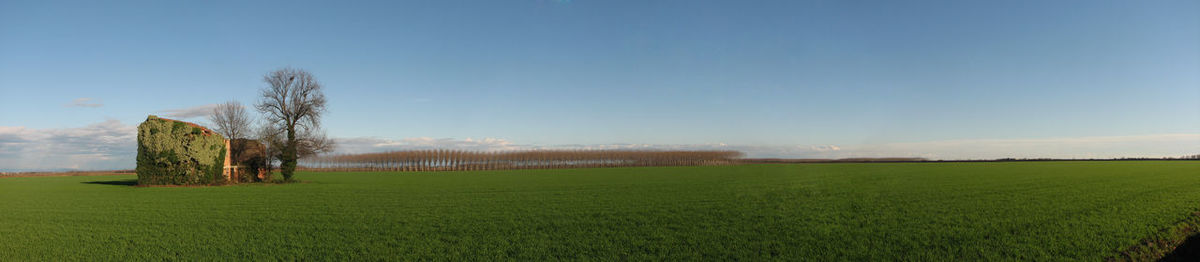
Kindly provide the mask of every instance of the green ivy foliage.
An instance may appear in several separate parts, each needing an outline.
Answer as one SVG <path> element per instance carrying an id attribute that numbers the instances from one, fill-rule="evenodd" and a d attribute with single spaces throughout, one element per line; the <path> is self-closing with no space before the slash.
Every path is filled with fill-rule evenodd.
<path id="1" fill-rule="evenodd" d="M 138 126 L 138 146 L 137 165 L 138 185 L 204 185 L 224 182 L 222 173 L 226 151 L 223 136 L 181 122 L 164 119 L 151 115 L 147 120 Z"/>

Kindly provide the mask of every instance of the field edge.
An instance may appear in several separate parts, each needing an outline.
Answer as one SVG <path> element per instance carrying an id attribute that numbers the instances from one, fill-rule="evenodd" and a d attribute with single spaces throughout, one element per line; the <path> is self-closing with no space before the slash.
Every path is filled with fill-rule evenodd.
<path id="1" fill-rule="evenodd" d="M 1140 240 L 1138 244 L 1122 249 L 1117 256 L 1107 258 L 1106 261 L 1114 262 L 1133 261 L 1159 261 L 1170 256 L 1188 240 L 1193 237 L 1200 236 L 1200 209 L 1192 211 L 1191 215 L 1172 226 L 1167 228 L 1152 236 Z"/>

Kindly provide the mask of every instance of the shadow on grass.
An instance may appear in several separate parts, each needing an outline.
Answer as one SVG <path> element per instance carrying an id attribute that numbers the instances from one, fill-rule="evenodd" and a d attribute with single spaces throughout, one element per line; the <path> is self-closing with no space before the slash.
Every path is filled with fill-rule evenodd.
<path id="1" fill-rule="evenodd" d="M 124 180 L 102 181 L 92 181 L 82 182 L 80 183 L 89 184 L 103 185 L 122 186 L 137 186 L 137 179 L 130 179 L 128 180 Z"/>
<path id="2" fill-rule="evenodd" d="M 1200 233 L 1189 237 L 1181 244 L 1172 251 L 1158 261 L 1200 261 Z"/>

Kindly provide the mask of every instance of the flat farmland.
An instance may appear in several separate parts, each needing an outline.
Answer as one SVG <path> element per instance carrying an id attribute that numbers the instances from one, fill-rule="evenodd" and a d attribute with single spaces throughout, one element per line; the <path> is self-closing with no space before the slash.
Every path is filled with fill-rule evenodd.
<path id="1" fill-rule="evenodd" d="M 135 175 L 0 178 L 0 261 L 50 260 L 271 259 L 365 260 L 569 259 L 630 260 L 922 260 L 1100 260 L 1117 256 L 1146 239 L 1179 238 L 1171 231 L 1192 220 L 1200 209 L 1200 162 L 1194 161 L 768 164 L 762 165 L 432 172 L 299 173 L 302 183 L 279 185 L 243 185 L 212 187 L 134 187 Z"/>

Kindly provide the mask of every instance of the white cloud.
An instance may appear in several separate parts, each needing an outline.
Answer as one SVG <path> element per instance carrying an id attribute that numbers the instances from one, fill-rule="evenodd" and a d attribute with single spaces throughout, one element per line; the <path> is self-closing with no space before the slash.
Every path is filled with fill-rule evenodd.
<path id="1" fill-rule="evenodd" d="M 938 159 L 989 159 L 1010 157 L 1021 158 L 1104 158 L 1127 157 L 1175 157 L 1187 155 L 1200 154 L 1200 134 L 1157 134 L 1153 135 L 1076 137 L 1026 139 L 982 139 L 952 140 L 848 146 L 843 150 L 863 157 L 880 156 L 908 156 Z"/>
<path id="2" fill-rule="evenodd" d="M 338 153 L 359 153 L 401 150 L 443 148 L 490 151 L 508 150 L 567 149 L 596 150 L 601 149 L 656 150 L 732 150 L 744 152 L 748 158 L 819 158 L 826 159 L 868 157 L 917 157 L 952 160 L 968 159 L 1025 158 L 1105 158 L 1128 157 L 1175 157 L 1200 153 L 1200 134 L 1160 134 L 1158 135 L 1084 137 L 1031 139 L 986 139 L 847 145 L 731 145 L 723 143 L 691 144 L 581 144 L 541 145 L 516 144 L 502 139 L 475 140 L 471 139 L 458 140 L 449 138 L 435 139 L 426 137 L 395 140 L 376 138 L 350 138 L 338 139 Z"/>
<path id="3" fill-rule="evenodd" d="M 482 151 L 519 150 L 527 147 L 512 144 L 512 143 L 506 140 L 493 138 L 486 138 L 478 140 L 467 138 L 463 140 L 459 140 L 450 138 L 442 138 L 438 139 L 427 137 L 406 138 L 398 140 L 370 137 L 362 137 L 358 138 L 341 138 L 335 139 L 338 153 L 362 153 L 407 150 L 430 149 L 452 149 Z"/>
<path id="4" fill-rule="evenodd" d="M 452 149 L 482 151 L 542 150 L 737 150 L 741 147 L 727 145 L 723 143 L 705 144 L 625 144 L 621 143 L 607 144 L 571 144 L 549 145 L 516 144 L 504 139 L 491 138 L 477 139 L 470 138 L 462 139 L 421 137 L 400 139 L 398 140 L 372 137 L 363 137 L 359 138 L 342 138 L 336 139 L 337 145 L 336 152 L 349 154 L 407 150 L 436 149 Z"/>
<path id="5" fill-rule="evenodd" d="M 346 154 L 425 149 L 453 149 L 483 151 L 542 150 L 731 150 L 744 152 L 751 157 L 792 157 L 811 156 L 817 153 L 822 152 L 810 148 L 838 148 L 834 146 L 755 146 L 733 145 L 722 143 L 690 144 L 641 144 L 623 143 L 601 144 L 570 144 L 548 145 L 516 144 L 504 139 L 488 138 L 477 140 L 472 138 L 462 139 L 442 138 L 438 139 L 426 137 L 408 138 L 396 140 L 390 139 L 369 137 L 365 138 L 345 138 L 337 139 L 337 152 Z"/>
<path id="6" fill-rule="evenodd" d="M 10 127 L 0 126 L 0 167 L 7 169 L 133 169 L 136 153 L 136 127 L 111 119 L 106 121 L 76 128 L 46 129 L 32 129 L 24 127 Z"/>
<path id="7" fill-rule="evenodd" d="M 814 151 L 822 152 L 831 151 L 837 151 L 841 150 L 841 148 L 837 146 L 833 145 L 815 145 L 809 147 Z"/>
<path id="8" fill-rule="evenodd" d="M 71 107 L 85 107 L 94 108 L 101 107 L 104 105 L 98 99 L 90 98 L 78 98 L 69 103 L 64 106 Z M 96 102 L 91 102 L 94 100 Z"/>
<path id="9" fill-rule="evenodd" d="M 213 111 L 217 104 L 207 104 L 209 105 L 204 105 L 185 108 L 174 109 L 160 110 L 159 112 L 163 113 L 163 115 L 170 118 L 181 119 L 185 119 L 197 117 L 202 117 L 210 115 Z"/>

